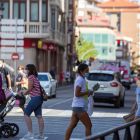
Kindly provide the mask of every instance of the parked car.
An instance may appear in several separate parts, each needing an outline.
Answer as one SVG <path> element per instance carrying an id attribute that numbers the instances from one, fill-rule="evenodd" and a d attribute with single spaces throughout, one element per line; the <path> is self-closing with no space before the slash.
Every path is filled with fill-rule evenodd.
<path id="1" fill-rule="evenodd" d="M 121 81 L 122 85 L 128 89 L 130 89 L 131 85 L 132 84 L 130 80 L 125 79 L 121 79 Z"/>
<path id="2" fill-rule="evenodd" d="M 117 72 L 109 71 L 103 71 L 99 70 L 97 71 L 91 71 L 90 70 L 89 75 L 86 79 L 88 83 L 88 88 L 91 88 L 91 86 L 97 84 L 95 83 L 100 83 L 100 87 L 99 90 L 94 93 L 93 97 L 95 102 L 110 103 L 115 105 L 113 106 L 118 108 L 120 107 L 124 107 L 125 90 L 125 89 L 122 85 L 121 81 L 120 80 L 120 76 Z"/>
<path id="3" fill-rule="evenodd" d="M 130 79 L 132 83 L 136 83 L 137 79 L 137 75 L 135 74 L 131 75 L 131 78 Z"/>
<path id="4" fill-rule="evenodd" d="M 56 90 L 57 84 L 57 80 L 51 78 L 53 77 L 48 73 L 38 73 L 38 78 L 42 87 L 43 87 L 46 92 L 48 96 L 48 97 L 52 98 L 50 97 L 54 97 L 55 99 L 56 95 Z"/>

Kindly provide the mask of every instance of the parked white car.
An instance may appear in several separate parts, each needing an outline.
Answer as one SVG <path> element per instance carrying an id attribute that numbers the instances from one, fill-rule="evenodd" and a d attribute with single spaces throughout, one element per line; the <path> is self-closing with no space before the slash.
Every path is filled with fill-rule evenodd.
<path id="1" fill-rule="evenodd" d="M 57 84 L 57 80 L 51 78 L 53 77 L 48 73 L 38 73 L 38 78 L 42 87 L 43 87 L 46 92 L 48 96 L 48 97 L 52 98 L 50 97 L 54 97 L 55 99 L 56 95 L 56 90 Z"/>
<path id="2" fill-rule="evenodd" d="M 125 90 L 126 89 L 122 86 L 120 77 L 119 73 L 118 73 L 111 71 L 104 71 L 98 70 L 100 71 L 91 71 L 90 70 L 89 75 L 86 79 L 88 83 L 88 88 L 90 89 L 92 85 L 94 85 L 98 83 L 100 84 L 100 86 L 99 90 L 94 93 L 93 97 L 95 102 L 109 103 L 114 104 L 115 107 L 119 108 L 120 106 L 123 107 L 124 107 Z"/>

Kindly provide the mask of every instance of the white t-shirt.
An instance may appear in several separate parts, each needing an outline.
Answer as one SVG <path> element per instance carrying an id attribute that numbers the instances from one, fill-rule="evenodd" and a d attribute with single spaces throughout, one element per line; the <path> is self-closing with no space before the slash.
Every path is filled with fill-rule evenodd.
<path id="1" fill-rule="evenodd" d="M 76 97 L 75 94 L 76 86 L 82 87 L 81 88 L 81 92 L 85 92 L 86 90 L 86 81 L 83 77 L 79 76 L 76 78 L 76 80 L 74 84 L 74 97 L 72 103 L 72 107 L 87 107 L 88 103 L 88 99 L 85 98 L 85 94 L 84 96 Z"/>
<path id="2" fill-rule="evenodd" d="M 70 74 L 68 71 L 66 71 L 65 76 L 65 78 L 69 78 Z"/>

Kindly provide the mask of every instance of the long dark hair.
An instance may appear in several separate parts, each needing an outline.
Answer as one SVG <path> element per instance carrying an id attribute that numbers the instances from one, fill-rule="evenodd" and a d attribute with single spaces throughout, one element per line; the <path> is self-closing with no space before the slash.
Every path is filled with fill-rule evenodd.
<path id="1" fill-rule="evenodd" d="M 31 75 L 33 75 L 37 77 L 38 77 L 38 73 L 36 69 L 35 65 L 31 64 L 27 64 L 29 65 L 26 65 L 27 70 L 29 70 L 28 77 Z"/>
<path id="2" fill-rule="evenodd" d="M 79 63 L 78 70 L 79 75 L 81 72 L 82 71 L 87 70 L 85 69 L 89 66 L 86 64 L 81 63 L 80 65 Z"/>

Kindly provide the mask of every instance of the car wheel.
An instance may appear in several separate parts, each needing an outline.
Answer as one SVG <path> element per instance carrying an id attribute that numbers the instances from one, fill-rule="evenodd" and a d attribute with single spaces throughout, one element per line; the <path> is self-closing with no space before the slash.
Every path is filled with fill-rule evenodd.
<path id="1" fill-rule="evenodd" d="M 51 99 L 52 97 L 52 89 L 50 89 L 50 96 L 47 98 Z"/>
<path id="2" fill-rule="evenodd" d="M 120 107 L 124 107 L 124 104 L 125 92 L 122 100 L 120 103 Z"/>
<path id="3" fill-rule="evenodd" d="M 55 92 L 53 96 L 53 98 L 56 98 L 56 89 L 55 87 Z"/>
<path id="4" fill-rule="evenodd" d="M 114 104 L 115 109 L 116 108 L 119 108 L 120 106 L 120 95 L 117 100 Z"/>

